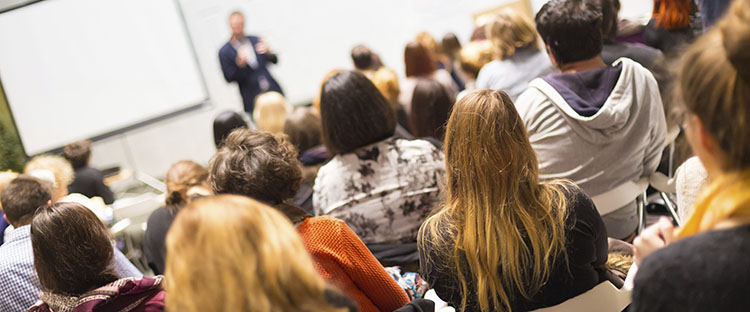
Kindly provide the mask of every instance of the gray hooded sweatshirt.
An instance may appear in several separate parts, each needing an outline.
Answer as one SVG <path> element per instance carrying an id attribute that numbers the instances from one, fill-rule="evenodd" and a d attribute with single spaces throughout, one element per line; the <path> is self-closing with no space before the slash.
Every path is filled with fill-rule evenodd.
<path id="1" fill-rule="evenodd" d="M 635 181 L 653 174 L 660 161 L 667 131 L 666 121 L 657 83 L 650 71 L 629 58 L 620 58 L 611 66 L 574 73 L 557 73 L 533 80 L 526 91 L 516 100 L 516 107 L 526 126 L 531 143 L 537 155 L 542 179 L 570 179 L 592 198 L 613 189 L 628 181 Z"/>

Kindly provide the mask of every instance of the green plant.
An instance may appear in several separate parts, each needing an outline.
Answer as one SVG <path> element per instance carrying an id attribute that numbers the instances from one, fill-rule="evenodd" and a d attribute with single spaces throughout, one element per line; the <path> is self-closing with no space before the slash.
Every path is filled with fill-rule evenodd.
<path id="1" fill-rule="evenodd" d="M 0 122 L 0 171 L 11 170 L 17 172 L 22 172 L 25 164 L 25 155 L 23 151 L 19 140 L 14 130 L 9 128 L 4 122 Z"/>

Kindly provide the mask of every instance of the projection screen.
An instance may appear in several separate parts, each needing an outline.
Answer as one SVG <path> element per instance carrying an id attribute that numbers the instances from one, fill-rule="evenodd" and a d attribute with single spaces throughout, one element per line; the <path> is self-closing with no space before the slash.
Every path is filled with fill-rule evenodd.
<path id="1" fill-rule="evenodd" d="M 194 108 L 207 102 L 207 91 L 176 0 L 47 0 L 32 3 L 0 14 L 0 80 L 26 153 L 31 155 L 55 149 L 75 140 L 103 136 Z"/>

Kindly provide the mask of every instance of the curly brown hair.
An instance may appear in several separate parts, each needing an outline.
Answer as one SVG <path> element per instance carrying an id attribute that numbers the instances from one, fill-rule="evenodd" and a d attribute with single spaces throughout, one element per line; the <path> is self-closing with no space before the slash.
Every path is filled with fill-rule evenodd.
<path id="1" fill-rule="evenodd" d="M 285 134 L 276 134 L 264 131 L 258 131 L 246 129 L 239 129 L 232 132 L 227 138 L 223 146 L 212 158 L 209 163 L 210 183 L 214 194 L 234 194 L 247 196 L 274 205 L 280 204 L 294 196 L 300 187 L 301 175 L 301 166 L 297 158 L 298 153 Z"/>

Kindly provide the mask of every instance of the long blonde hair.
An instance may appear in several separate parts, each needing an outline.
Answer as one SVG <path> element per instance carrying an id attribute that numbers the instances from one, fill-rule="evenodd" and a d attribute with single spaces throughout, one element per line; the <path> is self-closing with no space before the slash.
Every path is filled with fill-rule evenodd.
<path id="1" fill-rule="evenodd" d="M 530 19 L 523 15 L 512 9 L 505 9 L 497 13 L 497 14 L 487 27 L 487 36 L 493 45 L 495 58 L 501 60 L 510 57 L 515 54 L 516 50 L 525 47 L 530 47 L 538 49 L 537 40 L 537 33 Z"/>
<path id="2" fill-rule="evenodd" d="M 339 311 L 325 301 L 325 282 L 318 274 L 300 238 L 288 219 L 274 209 L 250 198 L 234 195 L 220 195 L 214 197 L 200 198 L 187 205 L 178 215 L 167 236 L 166 290 L 170 293 L 166 300 L 166 308 L 170 311 Z"/>
<path id="3" fill-rule="evenodd" d="M 435 248 L 436 254 L 455 269 L 462 293 L 461 310 L 466 310 L 468 295 L 477 302 L 482 311 L 511 309 L 511 302 L 522 297 L 530 300 L 549 279 L 553 267 L 562 254 L 564 260 L 566 204 L 564 190 L 566 186 L 559 182 L 540 184 L 536 156 L 527 138 L 526 130 L 511 100 L 504 92 L 483 89 L 471 92 L 456 103 L 448 123 L 444 143 L 447 174 L 447 197 L 444 207 L 425 221 L 419 232 L 418 241 L 420 248 Z M 427 262 L 433 262 L 428 255 Z"/>

